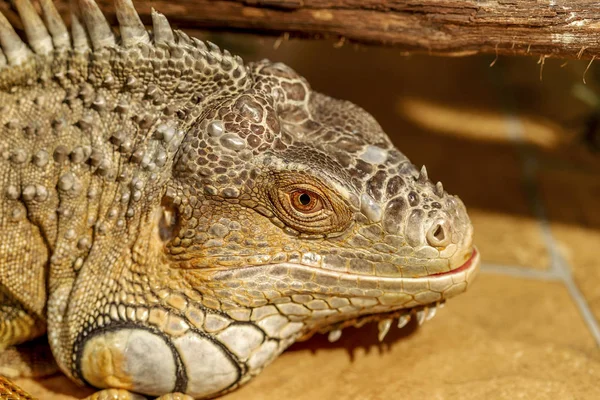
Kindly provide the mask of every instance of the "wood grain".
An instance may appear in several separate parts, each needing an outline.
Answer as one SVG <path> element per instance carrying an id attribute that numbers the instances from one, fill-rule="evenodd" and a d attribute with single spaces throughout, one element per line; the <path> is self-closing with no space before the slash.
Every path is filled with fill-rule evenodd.
<path id="1" fill-rule="evenodd" d="M 176 1 L 153 0 L 134 2 L 144 21 L 149 24 L 152 7 L 165 14 L 174 26 L 185 28 L 202 28 L 249 31 L 278 35 L 285 33 L 298 36 L 323 37 L 336 37 L 343 41 L 377 44 L 392 45 L 404 52 L 415 52 L 456 56 L 484 53 L 508 55 L 537 55 L 541 57 L 581 58 L 590 59 L 600 55 L 600 3 L 595 1 L 577 0 L 502 0 L 498 1 L 430 0 L 415 1 L 407 0 L 185 0 Z M 97 0 L 110 19 L 116 23 L 113 0 Z M 59 0 L 61 10 L 68 11 L 68 0 Z"/>

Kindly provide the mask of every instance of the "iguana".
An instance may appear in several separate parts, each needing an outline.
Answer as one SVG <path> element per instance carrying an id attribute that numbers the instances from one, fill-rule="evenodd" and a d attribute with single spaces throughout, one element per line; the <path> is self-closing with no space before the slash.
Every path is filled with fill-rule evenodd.
<path id="1" fill-rule="evenodd" d="M 345 327 L 378 320 L 381 340 L 395 318 L 402 327 L 412 315 L 421 321 L 431 317 L 440 303 L 466 290 L 476 274 L 480 256 L 472 243 L 472 227 L 462 202 L 429 180 L 424 166 L 420 171 L 395 147 L 372 116 L 358 106 L 312 91 L 306 80 L 284 64 L 262 61 L 245 65 L 239 57 L 173 29 L 162 14 L 152 11 L 152 29 L 147 32 L 130 0 L 115 0 L 120 33 L 116 35 L 93 0 L 77 0 L 72 5 L 70 33 L 50 0 L 40 0 L 41 17 L 29 0 L 14 0 L 28 43 L 20 38 L 6 18 L 0 14 L 0 369 L 5 376 L 18 375 L 22 368 L 12 364 L 15 347 L 46 333 L 55 363 L 73 381 L 103 389 L 91 398 L 138 399 L 138 393 L 163 399 L 215 397 L 248 382 L 292 343 L 320 331 L 336 341 Z M 17 393 L 14 398 L 28 398 L 2 379 L 1 390 Z"/>

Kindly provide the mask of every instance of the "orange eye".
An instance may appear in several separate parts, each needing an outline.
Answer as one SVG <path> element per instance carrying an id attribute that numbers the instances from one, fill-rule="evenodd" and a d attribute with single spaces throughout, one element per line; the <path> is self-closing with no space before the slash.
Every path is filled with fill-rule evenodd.
<path id="1" fill-rule="evenodd" d="M 297 190 L 290 193 L 290 198 L 292 206 L 298 211 L 305 213 L 313 213 L 318 211 L 323 208 L 322 202 L 319 195 L 307 190 Z"/>

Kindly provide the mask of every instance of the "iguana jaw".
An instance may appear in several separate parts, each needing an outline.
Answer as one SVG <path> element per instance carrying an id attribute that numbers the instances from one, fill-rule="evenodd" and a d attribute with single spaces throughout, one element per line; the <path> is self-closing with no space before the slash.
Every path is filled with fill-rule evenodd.
<path id="1" fill-rule="evenodd" d="M 303 319 L 304 325 L 303 332 L 326 331 L 334 329 L 345 321 L 361 321 L 362 317 L 367 316 L 371 319 L 386 319 L 389 313 L 442 302 L 465 291 L 474 280 L 479 268 L 480 256 L 476 248 L 472 247 L 464 263 L 450 271 L 413 278 L 396 278 L 369 276 L 338 272 L 290 263 L 284 263 L 232 269 L 211 274 L 211 289 L 230 287 L 232 298 L 252 304 L 256 299 L 251 298 L 251 293 L 259 287 L 269 286 L 275 289 L 276 296 L 268 300 L 274 305 L 283 304 L 291 298 L 298 302 L 302 302 L 302 298 L 307 296 L 319 300 L 318 304 L 309 302 L 304 305 L 311 313 Z M 284 316 L 287 308 L 278 306 Z M 372 314 L 381 314 L 381 318 L 373 318 Z M 298 311 L 290 310 L 290 317 Z M 244 300 L 242 293 L 250 294 Z"/>

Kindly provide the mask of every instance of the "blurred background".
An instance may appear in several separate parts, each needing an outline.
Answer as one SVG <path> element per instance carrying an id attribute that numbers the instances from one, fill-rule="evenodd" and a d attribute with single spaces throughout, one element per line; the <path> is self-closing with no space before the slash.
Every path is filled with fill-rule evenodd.
<path id="1" fill-rule="evenodd" d="M 420 399 L 600 399 L 600 332 L 597 321 L 600 314 L 600 113 L 598 103 L 600 66 L 588 62 L 516 57 L 477 56 L 462 58 L 445 58 L 422 55 L 409 56 L 393 48 L 359 46 L 340 42 L 258 37 L 244 34 L 188 32 L 193 35 L 214 42 L 249 61 L 265 58 L 286 63 L 306 77 L 315 90 L 356 103 L 374 115 L 399 149 L 417 165 L 426 164 L 432 181 L 441 180 L 448 192 L 461 196 L 471 214 L 483 263 L 481 274 L 468 293 L 450 301 L 436 317 L 419 328 L 414 321 L 402 330 L 393 329 L 382 344 L 377 341 L 377 326 L 346 329 L 338 342 L 330 343 L 321 334 L 288 350 L 249 385 L 229 395 L 226 399 L 380 399 L 387 398 Z M 71 399 L 87 394 L 60 377 L 39 382 L 21 381 L 22 385 L 42 398 Z"/>

